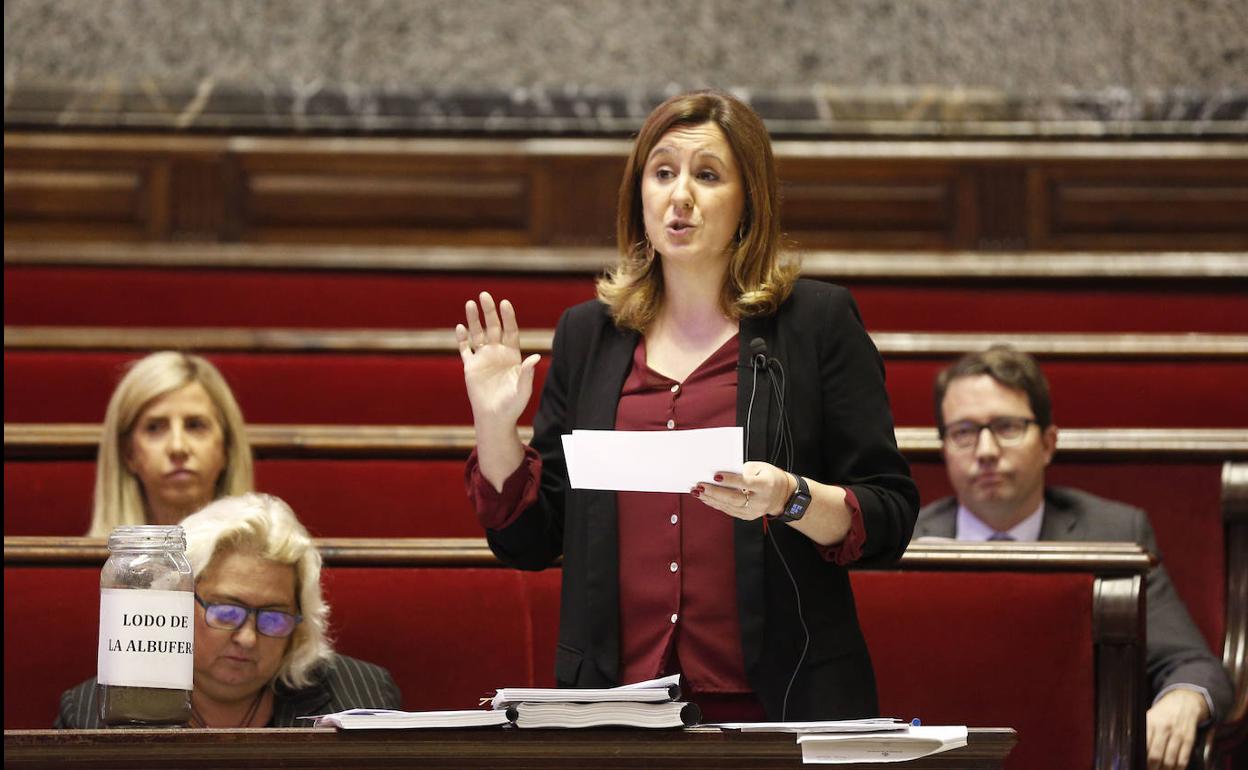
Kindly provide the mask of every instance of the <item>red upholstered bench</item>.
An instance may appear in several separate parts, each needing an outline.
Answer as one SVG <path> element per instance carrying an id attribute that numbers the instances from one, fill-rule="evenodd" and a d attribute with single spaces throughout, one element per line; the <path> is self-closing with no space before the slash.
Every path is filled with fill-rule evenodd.
<path id="1" fill-rule="evenodd" d="M 521 321 L 531 327 L 554 327 L 563 309 L 594 297 L 593 277 L 586 275 L 488 275 L 469 273 L 410 273 L 304 270 L 111 268 L 71 266 L 30 266 L 6 264 L 4 268 L 5 325 L 133 325 L 184 326 L 421 328 L 443 326 L 463 317 L 465 301 L 484 291 L 515 300 Z M 118 296 L 143 297 L 143 302 L 117 302 Z"/>
<path id="2" fill-rule="evenodd" d="M 256 464 L 257 487 L 287 500 L 316 537 L 481 537 L 481 532 L 463 490 L 463 460 L 459 457 L 392 458 L 339 456 L 259 459 Z M 1213 650 L 1222 650 L 1226 601 L 1225 535 L 1220 505 L 1222 463 L 1216 459 L 1185 458 L 1168 461 L 1139 457 L 1116 457 L 1111 463 L 1060 451 L 1048 477 L 1053 483 L 1073 486 L 1144 508 L 1150 514 L 1167 567 L 1178 590 Z M 88 527 L 95 465 L 89 459 L 9 460 L 4 465 L 4 534 L 78 536 Z M 942 463 L 930 453 L 910 453 L 911 465 L 925 503 L 951 493 Z"/>
<path id="3" fill-rule="evenodd" d="M 462 709 L 479 707 L 479 700 L 501 686 L 554 686 L 554 657 L 558 620 L 559 570 L 527 574 L 493 565 L 479 568 L 338 566 L 326 569 L 325 592 L 332 609 L 338 651 L 383 665 L 390 670 L 403 691 L 405 708 L 412 710 Z"/>
<path id="4" fill-rule="evenodd" d="M 1017 730 L 1021 740 L 1006 763 L 1006 768 L 1091 768 L 1096 740 L 1096 665 L 1092 607 L 1094 575 L 1074 573 L 857 572 L 852 575 L 857 606 L 876 672 L 882 714 L 908 719 L 916 716 L 929 724 L 1007 725 Z"/>
<path id="5" fill-rule="evenodd" d="M 1130 666 L 1139 665 L 1138 577 L 1148 560 L 1129 546 L 1076 546 L 1037 558 L 1016 546 L 930 546 L 911 550 L 901 571 L 855 572 L 853 579 L 864 630 L 870 642 L 884 713 L 936 723 L 1015 727 L 1021 740 L 1006 766 L 1012 770 L 1091 768 L 1095 752 L 1133 752 L 1131 733 L 1144 713 L 1140 693 L 1128 686 Z M 552 685 L 560 571 L 520 573 L 492 565 L 482 542 L 450 553 L 440 542 L 326 542 L 326 586 L 339 650 L 389 667 L 402 688 L 406 708 L 470 708 L 498 685 Z M 94 672 L 99 564 L 105 555 L 99 545 L 70 540 L 50 546 L 6 542 L 5 589 L 5 728 L 10 729 L 50 725 L 60 691 Z M 1016 664 L 1021 656 L 1046 661 L 1046 666 Z"/>
<path id="6" fill-rule="evenodd" d="M 332 607 L 331 626 L 338 651 L 387 666 L 401 687 L 407 709 L 475 708 L 479 697 L 499 686 L 553 686 L 553 665 L 558 613 L 558 572 L 521 573 L 495 566 L 473 568 L 328 566 L 324 573 L 325 594 Z M 4 725 L 5 729 L 42 728 L 52 725 L 61 692 L 95 673 L 95 653 L 98 630 L 99 564 L 10 565 L 7 555 L 4 576 Z"/>
<path id="7" fill-rule="evenodd" d="M 477 537 L 482 535 L 463 488 L 464 459 L 428 458 L 291 458 L 256 460 L 257 488 L 287 500 L 316 537 Z M 86 459 L 6 460 L 4 467 L 4 535 L 83 535 L 89 526 L 96 462 Z"/>
<path id="8" fill-rule="evenodd" d="M 4 729 L 29 729 L 50 727 L 57 716 L 60 692 L 95 674 L 98 639 L 100 557 L 97 563 L 79 566 L 52 564 L 44 566 L 10 566 L 6 555 L 4 574 Z"/>
<path id="9" fill-rule="evenodd" d="M 439 327 L 462 315 L 463 302 L 485 289 L 515 302 L 522 322 L 530 328 L 553 327 L 562 309 L 594 296 L 591 275 L 390 272 L 302 269 L 111 267 L 6 263 L 4 270 L 4 321 L 6 325 L 274 326 L 408 328 Z M 977 331 L 990 318 L 995 331 L 1248 332 L 1248 303 L 1241 280 L 1170 280 L 1145 282 L 1129 279 L 1040 280 L 1033 277 L 987 283 L 981 277 L 950 275 L 939 281 L 927 277 L 835 280 L 852 290 L 871 330 Z M 143 302 L 116 302 L 116 296 L 143 297 Z M 1043 255 L 1027 255 L 1034 262 L 1043 264 Z"/>
<path id="10" fill-rule="evenodd" d="M 282 352 L 261 350 L 249 352 L 211 352 L 207 354 L 229 381 L 248 421 L 255 423 L 396 424 L 471 424 L 471 410 L 464 390 L 462 363 L 455 352 L 415 354 Z M 1060 425 L 1071 427 L 1097 426 L 1201 427 L 1248 426 L 1248 399 L 1229 398 L 1234 382 L 1248 383 L 1248 358 L 1194 358 L 1179 360 L 1089 358 L 1045 360 L 1045 372 L 1058 399 L 1056 416 Z M 110 396 L 126 365 L 142 354 L 128 351 L 50 350 L 6 350 L 4 354 L 4 418 L 6 422 L 93 422 L 101 419 Z M 953 356 L 896 356 L 886 356 L 887 384 L 896 422 L 905 425 L 932 424 L 931 387 L 936 374 Z M 550 359 L 547 355 L 539 366 L 536 385 L 539 391 Z M 538 401 L 534 398 L 522 419 L 530 422 Z M 444 320 L 446 335 L 462 310 Z M 1150 398 L 1123 398 L 1122 394 L 1146 391 Z"/>
<path id="11" fill-rule="evenodd" d="M 463 384 L 463 367 L 458 355 L 347 355 L 222 353 L 209 355 L 228 380 L 247 420 L 254 423 L 401 424 L 471 424 L 471 412 Z M 111 394 L 129 362 L 141 356 L 127 352 L 50 352 L 5 350 L 4 362 L 5 422 L 100 422 Z M 532 401 L 523 419 L 531 422 L 537 400 Z"/>
<path id="12" fill-rule="evenodd" d="M 1226 525 L 1221 514 L 1222 462 L 1163 462 L 1144 457 L 1134 461 L 1102 462 L 1063 459 L 1061 451 L 1045 477 L 1050 483 L 1077 488 L 1142 508 L 1148 512 L 1167 571 L 1213 651 L 1222 650 L 1226 608 Z M 911 459 L 911 470 L 920 488 L 924 504 L 952 493 L 943 464 L 936 458 Z"/>

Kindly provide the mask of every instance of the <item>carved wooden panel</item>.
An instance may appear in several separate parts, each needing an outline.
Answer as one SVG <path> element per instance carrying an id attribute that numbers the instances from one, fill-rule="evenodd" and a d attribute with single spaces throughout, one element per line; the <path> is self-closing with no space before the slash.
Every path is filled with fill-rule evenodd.
<path id="1" fill-rule="evenodd" d="M 786 235 L 801 248 L 950 249 L 957 247 L 955 213 L 960 203 L 958 192 L 962 183 L 954 166 L 942 163 L 882 163 L 878 161 L 781 158 L 778 171 L 781 179 L 782 223 Z"/>
<path id="2" fill-rule="evenodd" d="M 1039 249 L 1166 248 L 1197 250 L 1207 248 L 1248 248 L 1248 167 L 1243 163 L 1217 163 L 1190 161 L 1181 164 L 1140 161 L 1130 165 L 1101 163 L 1072 164 L 1067 162 L 1045 164 L 1030 169 L 1028 183 L 1031 199 L 1031 246 Z"/>
<path id="3" fill-rule="evenodd" d="M 283 154 L 265 152 L 241 155 L 242 239 L 254 241 L 332 241 L 398 243 L 458 243 L 529 244 L 532 173 L 522 160 L 471 157 L 431 158 L 415 156 L 368 157 L 307 155 L 297 152 Z"/>
<path id="4" fill-rule="evenodd" d="M 5 237 L 55 238 L 60 239 L 80 237 L 133 240 L 148 237 L 152 200 L 151 169 L 97 168 L 86 167 L 50 169 L 24 168 L 19 164 L 10 165 L 6 157 L 4 184 Z"/>
<path id="5" fill-rule="evenodd" d="M 625 156 L 550 156 L 535 160 L 535 193 L 533 203 L 533 242 L 563 246 L 589 246 L 614 247 L 618 190 L 626 164 Z"/>
<path id="6" fill-rule="evenodd" d="M 616 196 L 629 146 L 616 140 L 442 140 L 299 137 L 270 138 L 103 134 L 7 134 L 5 144 L 5 235 L 26 239 L 199 240 L 289 243 L 608 246 L 613 242 Z M 806 249 L 1027 251 L 1031 250 L 1244 250 L 1248 243 L 1248 152 L 1228 143 L 1020 142 L 798 142 L 776 143 L 782 190 L 782 226 L 793 242 Z"/>

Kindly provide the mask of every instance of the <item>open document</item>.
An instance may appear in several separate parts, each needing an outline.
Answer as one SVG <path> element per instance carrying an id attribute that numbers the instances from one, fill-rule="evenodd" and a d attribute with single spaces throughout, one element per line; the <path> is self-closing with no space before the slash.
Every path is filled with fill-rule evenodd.
<path id="1" fill-rule="evenodd" d="M 664 702 L 677 700 L 680 696 L 679 673 L 664 677 L 611 688 L 523 688 L 511 687 L 498 689 L 491 702 L 493 709 L 501 709 L 520 703 L 587 703 L 610 702 Z"/>
<path id="2" fill-rule="evenodd" d="M 785 722 L 712 723 L 704 726 L 744 732 L 782 732 L 802 734 L 819 733 L 861 733 L 885 731 L 903 731 L 910 727 L 909 722 L 893 718 L 863 718 L 861 719 L 814 721 Z"/>
<path id="3" fill-rule="evenodd" d="M 687 493 L 699 482 L 710 482 L 718 471 L 740 472 L 743 462 L 743 428 L 737 427 L 660 431 L 617 431 L 575 430 L 562 438 L 570 483 L 573 488 L 624 491 Z"/>
<path id="4" fill-rule="evenodd" d="M 967 728 L 963 726 L 911 726 L 905 731 L 870 733 L 824 733 L 799 735 L 797 740 L 802 750 L 803 763 L 830 764 L 865 762 L 881 763 L 906 761 L 967 745 Z"/>
<path id="5" fill-rule="evenodd" d="M 314 717 L 302 717 L 314 719 L 314 727 L 335 727 L 346 730 L 355 729 L 408 729 L 431 728 L 487 727 L 511 724 L 516 714 L 505 710 L 489 710 L 483 709 L 467 710 L 406 712 L 394 710 L 372 709 L 352 709 L 346 711 Z"/>

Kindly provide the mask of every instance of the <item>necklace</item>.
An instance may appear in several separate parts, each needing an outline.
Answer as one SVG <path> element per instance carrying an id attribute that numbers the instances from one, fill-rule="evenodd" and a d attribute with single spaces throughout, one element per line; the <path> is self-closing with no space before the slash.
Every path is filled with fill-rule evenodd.
<path id="1" fill-rule="evenodd" d="M 251 704 L 243 719 L 237 727 L 240 728 L 246 728 L 251 727 L 251 723 L 255 718 L 265 694 L 265 688 L 261 688 L 256 697 Z M 195 707 L 192 701 L 190 726 L 200 728 L 204 728 L 208 727 L 204 718 Z"/>

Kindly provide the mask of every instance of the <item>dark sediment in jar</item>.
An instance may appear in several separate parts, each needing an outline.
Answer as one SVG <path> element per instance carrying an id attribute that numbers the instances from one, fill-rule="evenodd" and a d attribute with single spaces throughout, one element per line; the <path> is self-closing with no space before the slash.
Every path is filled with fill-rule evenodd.
<path id="1" fill-rule="evenodd" d="M 191 691 L 159 688 L 99 685 L 101 723 L 107 726 L 177 726 L 186 724 L 191 716 Z"/>

